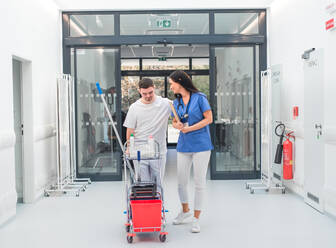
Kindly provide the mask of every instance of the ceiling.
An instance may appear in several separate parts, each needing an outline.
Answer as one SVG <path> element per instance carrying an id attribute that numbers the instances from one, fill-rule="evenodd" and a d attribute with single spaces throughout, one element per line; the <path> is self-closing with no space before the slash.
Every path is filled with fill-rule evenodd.
<path id="1" fill-rule="evenodd" d="M 119 1 L 103 0 L 54 0 L 61 10 L 69 11 L 70 10 L 143 10 L 166 9 L 216 9 L 239 8 L 265 8 L 269 6 L 275 0 L 205 0 L 186 0 L 182 1 L 178 0 L 163 1 L 153 0 L 140 1 L 130 0 Z"/>

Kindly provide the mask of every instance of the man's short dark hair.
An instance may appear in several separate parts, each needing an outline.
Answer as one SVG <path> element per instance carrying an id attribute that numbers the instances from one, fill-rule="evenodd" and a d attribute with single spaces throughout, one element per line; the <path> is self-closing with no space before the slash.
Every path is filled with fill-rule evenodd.
<path id="1" fill-rule="evenodd" d="M 150 87 L 154 87 L 154 85 L 153 81 L 149 78 L 144 78 L 140 80 L 139 83 L 139 88 L 141 88 L 146 89 Z"/>

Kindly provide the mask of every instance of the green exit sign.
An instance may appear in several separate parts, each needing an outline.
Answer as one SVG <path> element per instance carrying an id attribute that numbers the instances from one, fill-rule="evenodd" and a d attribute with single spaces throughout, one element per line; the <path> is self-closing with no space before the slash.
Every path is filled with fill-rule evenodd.
<path id="1" fill-rule="evenodd" d="M 171 28 L 171 20 L 157 20 L 156 25 L 158 28 Z"/>
<path id="2" fill-rule="evenodd" d="M 159 57 L 158 60 L 161 61 L 166 61 L 168 59 L 165 57 Z"/>

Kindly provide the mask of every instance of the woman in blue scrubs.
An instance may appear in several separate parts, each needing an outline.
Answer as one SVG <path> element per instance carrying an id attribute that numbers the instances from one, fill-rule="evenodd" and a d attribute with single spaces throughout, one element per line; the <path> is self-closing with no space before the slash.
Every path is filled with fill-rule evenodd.
<path id="1" fill-rule="evenodd" d="M 173 127 L 181 131 L 180 133 L 177 145 L 177 163 L 178 185 L 178 192 L 182 206 L 182 210 L 174 220 L 173 224 L 177 225 L 183 223 L 185 219 L 192 216 L 189 206 L 189 201 L 187 188 L 189 179 L 191 166 L 193 165 L 195 186 L 194 207 L 194 213 L 191 231 L 196 233 L 200 232 L 200 228 L 199 219 L 204 199 L 204 195 L 206 187 L 206 177 L 209 160 L 213 147 L 210 136 L 209 125 L 213 121 L 211 108 L 205 94 L 201 93 L 194 85 L 189 75 L 183 71 L 175 71 L 169 76 L 170 88 L 175 93 L 176 98 L 173 103 L 180 120 L 173 119 Z"/>

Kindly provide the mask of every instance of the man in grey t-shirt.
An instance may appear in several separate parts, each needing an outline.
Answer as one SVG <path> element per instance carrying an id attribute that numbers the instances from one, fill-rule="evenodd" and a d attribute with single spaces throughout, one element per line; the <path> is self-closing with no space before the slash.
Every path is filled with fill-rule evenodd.
<path id="1" fill-rule="evenodd" d="M 160 154 L 160 160 L 141 160 L 139 167 L 141 181 L 156 181 L 160 186 L 163 180 L 165 169 L 167 148 L 166 143 L 166 135 L 168 123 L 168 119 L 171 113 L 170 104 L 171 100 L 155 95 L 153 81 L 148 78 L 144 78 L 139 81 L 139 93 L 141 94 L 141 98 L 131 105 L 128 111 L 125 121 L 123 125 L 127 128 L 126 137 L 128 141 L 132 132 L 136 140 L 148 140 L 149 135 L 152 135 L 155 141 L 159 142 Z M 136 162 L 135 166 L 137 166 Z"/>

